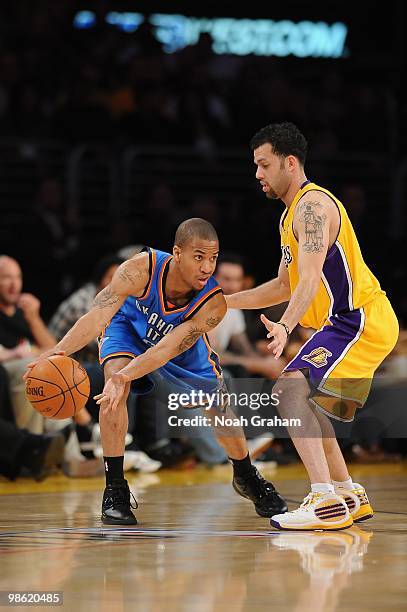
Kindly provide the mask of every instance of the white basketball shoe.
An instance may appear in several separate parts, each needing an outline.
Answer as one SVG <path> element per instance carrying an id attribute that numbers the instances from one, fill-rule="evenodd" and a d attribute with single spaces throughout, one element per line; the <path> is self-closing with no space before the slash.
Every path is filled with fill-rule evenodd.
<path id="1" fill-rule="evenodd" d="M 353 520 L 346 503 L 342 496 L 332 493 L 319 493 L 310 492 L 305 498 L 300 507 L 293 511 L 273 516 L 270 521 L 271 526 L 282 530 L 305 530 L 307 531 L 320 530 L 324 531 L 345 529 L 353 525 Z"/>
<path id="2" fill-rule="evenodd" d="M 335 491 L 338 495 L 342 496 L 345 501 L 352 516 L 354 522 L 361 522 L 371 518 L 375 515 L 366 492 L 363 486 L 357 483 L 353 483 L 353 488 L 349 489 L 341 487 L 335 487 Z"/>

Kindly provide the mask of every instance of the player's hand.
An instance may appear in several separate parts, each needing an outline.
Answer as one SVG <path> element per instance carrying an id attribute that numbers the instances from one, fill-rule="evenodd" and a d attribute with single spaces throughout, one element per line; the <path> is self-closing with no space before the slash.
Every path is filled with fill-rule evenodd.
<path id="1" fill-rule="evenodd" d="M 287 333 L 283 325 L 271 321 L 263 314 L 261 314 L 260 318 L 263 323 L 268 331 L 267 338 L 273 338 L 272 342 L 269 343 L 267 347 L 272 353 L 277 360 L 280 357 L 283 351 L 288 338 Z"/>
<path id="2" fill-rule="evenodd" d="M 24 316 L 28 321 L 38 316 L 40 309 L 40 302 L 34 295 L 27 293 L 22 293 L 18 301 L 17 305 L 23 312 Z"/>
<path id="3" fill-rule="evenodd" d="M 52 349 L 50 349 L 40 354 L 36 359 L 31 362 L 27 364 L 27 370 L 23 376 L 24 381 L 31 376 L 31 369 L 40 361 L 54 355 L 64 355 L 67 353 L 64 351 Z"/>
<path id="4" fill-rule="evenodd" d="M 126 385 L 129 381 L 129 377 L 121 373 L 115 373 L 107 381 L 101 394 L 94 396 L 97 404 L 101 406 L 102 409 L 106 411 L 110 410 L 115 411 L 124 395 Z"/>

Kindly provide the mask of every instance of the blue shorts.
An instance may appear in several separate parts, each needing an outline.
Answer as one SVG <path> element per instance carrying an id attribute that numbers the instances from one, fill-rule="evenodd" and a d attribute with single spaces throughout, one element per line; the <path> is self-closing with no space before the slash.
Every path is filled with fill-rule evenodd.
<path id="1" fill-rule="evenodd" d="M 186 367 L 181 367 L 173 361 L 169 361 L 156 371 L 141 378 L 132 381 L 132 391 L 140 395 L 148 393 L 152 390 L 157 382 L 165 380 L 167 388 L 180 393 L 201 390 L 206 393 L 214 393 L 222 387 L 223 377 L 208 376 L 202 373 L 196 366 L 190 370 Z M 145 352 L 151 346 L 142 341 L 134 329 L 130 321 L 126 316 L 119 312 L 113 318 L 99 339 L 99 359 L 102 366 L 109 360 L 114 358 L 125 357 L 132 359 Z M 183 365 L 185 366 L 185 359 Z"/>

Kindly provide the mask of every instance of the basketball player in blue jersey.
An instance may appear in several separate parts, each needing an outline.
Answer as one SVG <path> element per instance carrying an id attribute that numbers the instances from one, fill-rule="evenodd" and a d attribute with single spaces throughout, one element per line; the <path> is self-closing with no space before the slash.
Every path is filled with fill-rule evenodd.
<path id="1" fill-rule="evenodd" d="M 392 307 L 378 281 L 365 263 L 354 231 L 344 206 L 332 193 L 307 179 L 304 170 L 307 147 L 306 139 L 292 122 L 265 126 L 253 138 L 251 143 L 257 178 L 266 197 L 271 200 L 281 199 L 286 206 L 280 221 L 281 248 L 282 256 L 277 278 L 253 289 L 226 297 L 229 308 L 258 309 L 281 303 L 289 302 L 280 321 L 274 322 L 261 317 L 271 339 L 269 347 L 276 358 L 280 357 L 291 332 L 297 324 L 317 330 L 285 368 L 275 387 L 280 396 L 279 410 L 283 416 L 300 417 L 303 426 L 301 431 L 289 429 L 292 439 L 310 477 L 311 490 L 300 507 L 293 511 L 273 516 L 271 526 L 287 530 L 338 530 L 373 517 L 373 511 L 363 486 L 352 481 L 329 418 L 349 422 L 367 399 L 374 372 L 395 346 L 398 335 L 398 322 Z"/>
<path id="2" fill-rule="evenodd" d="M 211 348 L 206 334 L 222 320 L 227 308 L 223 293 L 212 276 L 215 269 L 219 248 L 218 237 L 212 225 L 203 219 L 196 218 L 184 221 L 177 230 L 172 255 L 153 249 L 140 253 L 120 266 L 109 285 L 96 296 L 93 308 L 79 320 L 54 348 L 41 355 L 40 359 L 56 353 L 73 354 L 100 334 L 100 360 L 104 367 L 106 384 L 102 393 L 96 398 L 101 406 L 100 424 L 106 476 L 106 485 L 102 505 L 102 521 L 106 524 L 137 524 L 132 510 L 129 488 L 123 474 L 125 436 L 128 428 L 127 399 L 132 381 L 135 391 L 146 392 L 153 386 L 150 374 L 157 371 L 170 387 L 217 393 L 223 385 L 218 358 Z M 233 486 L 236 492 L 253 502 L 257 513 L 267 517 L 287 511 L 286 503 L 270 483 L 265 480 L 251 464 L 243 431 L 240 427 L 227 428 L 217 427 L 214 431 L 219 442 L 225 449 L 233 465 Z"/>

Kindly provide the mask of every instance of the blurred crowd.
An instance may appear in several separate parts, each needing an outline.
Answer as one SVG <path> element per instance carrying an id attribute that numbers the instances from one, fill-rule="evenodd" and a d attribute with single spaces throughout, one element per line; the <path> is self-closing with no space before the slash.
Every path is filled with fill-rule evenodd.
<path id="1" fill-rule="evenodd" d="M 0 134 L 6 136 L 38 137 L 44 139 L 61 139 L 68 143 L 88 141 L 107 141 L 119 146 L 127 142 L 151 145 L 173 143 L 193 146 L 205 151 L 218 147 L 245 146 L 252 133 L 252 117 L 259 125 L 288 118 L 299 124 L 312 141 L 315 154 L 327 155 L 340 151 L 388 151 L 393 146 L 395 95 L 390 73 L 365 65 L 362 73 L 359 65 L 342 60 L 322 60 L 315 59 L 304 62 L 288 58 L 245 56 L 220 56 L 213 53 L 209 36 L 202 34 L 198 43 L 172 54 L 163 53 L 161 44 L 153 37 L 147 21 L 137 31 L 129 34 L 100 21 L 94 29 L 76 30 L 73 26 L 75 2 L 40 2 L 33 4 L 25 0 L 0 8 L 2 15 L 0 53 Z M 109 10 L 109 3 L 99 3 L 99 14 Z"/>
<path id="2" fill-rule="evenodd" d="M 299 125 L 309 141 L 311 157 L 325 162 L 357 154 L 397 155 L 397 143 L 402 142 L 398 123 L 397 88 L 392 70 L 378 70 L 373 58 L 355 52 L 351 59 L 308 59 L 221 55 L 213 54 L 209 38 L 202 34 L 197 44 L 167 55 L 153 36 L 147 21 L 130 34 L 108 24 L 102 17 L 111 7 L 109 2 L 92 2 L 92 9 L 100 16 L 96 27 L 80 31 L 72 26 L 76 11 L 87 7 L 79 2 L 3 2 L 0 8 L 0 142 L 16 139 L 24 143 L 18 154 L 36 176 L 29 196 L 15 207 L 13 223 L 7 219 L 0 229 L 1 250 L 17 257 L 24 267 L 27 287 L 42 296 L 46 316 L 51 316 L 61 299 L 67 297 L 79 279 L 83 282 L 100 256 L 130 242 L 141 242 L 169 250 L 174 229 L 186 217 L 201 216 L 212 222 L 220 231 L 222 249 L 243 251 L 248 264 L 259 281 L 268 277 L 279 261 L 278 245 L 270 241 L 270 230 L 278 221 L 281 208 L 258 204 L 255 214 L 250 214 L 255 201 L 249 157 L 244 178 L 245 190 L 239 180 L 240 165 L 221 188 L 211 155 L 224 149 L 248 153 L 248 142 L 259 126 L 288 118 Z M 86 223 L 86 209 L 101 197 L 88 185 L 89 201 L 67 202 L 67 165 L 55 173 L 49 160 L 39 156 L 35 141 L 56 141 L 69 149 L 83 143 L 102 143 L 118 159 L 126 147 L 189 147 L 202 157 L 201 182 L 184 180 L 182 190 L 170 173 L 166 160 L 151 164 L 128 209 L 118 218 L 99 208 L 94 216 L 104 216 L 98 223 Z M 390 205 L 390 178 L 381 161 L 369 166 L 362 178 L 356 166 L 349 177 L 349 162 L 342 174 L 336 166 L 327 174 L 323 165 L 314 165 L 311 159 L 308 168 L 312 179 L 333 190 L 344 201 L 357 228 L 365 257 L 388 289 L 391 285 L 404 316 L 407 312 L 404 294 L 398 289 L 406 279 L 397 256 L 391 270 L 376 245 L 391 238 L 388 224 L 381 223 L 383 207 Z M 0 167 L 0 185 L 4 189 L 16 179 L 14 165 L 10 170 Z M 42 272 L 52 266 L 52 291 Z M 18 230 L 22 245 L 16 246 L 11 234 Z M 392 248 L 396 251 L 403 246 L 392 240 Z M 31 254 L 34 247 L 38 256 L 34 262 Z"/>

